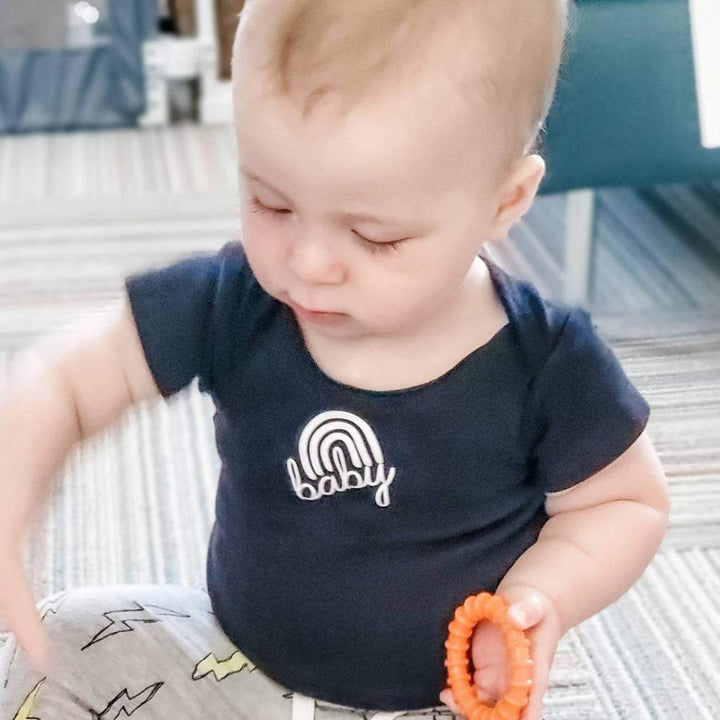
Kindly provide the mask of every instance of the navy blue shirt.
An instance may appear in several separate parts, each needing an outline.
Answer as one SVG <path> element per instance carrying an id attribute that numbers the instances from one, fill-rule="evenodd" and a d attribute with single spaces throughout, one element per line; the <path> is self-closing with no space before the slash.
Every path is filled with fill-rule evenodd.
<path id="1" fill-rule="evenodd" d="M 169 397 L 198 377 L 200 390 L 211 394 L 221 468 L 207 562 L 207 587 L 217 619 L 230 639 L 260 669 L 284 687 L 333 703 L 373 710 L 408 710 L 437 706 L 446 683 L 444 642 L 454 610 L 469 594 L 494 590 L 518 557 L 535 542 L 546 520 L 545 493 L 564 490 L 593 475 L 623 453 L 639 437 L 649 418 L 649 406 L 625 374 L 613 352 L 600 339 L 587 311 L 542 298 L 531 283 L 514 278 L 483 256 L 510 322 L 438 379 L 405 390 L 373 391 L 344 385 L 328 377 L 312 359 L 292 311 L 263 290 L 252 273 L 240 243 L 233 240 L 216 253 L 196 256 L 127 278 L 126 286 L 148 364 L 163 397 Z"/>

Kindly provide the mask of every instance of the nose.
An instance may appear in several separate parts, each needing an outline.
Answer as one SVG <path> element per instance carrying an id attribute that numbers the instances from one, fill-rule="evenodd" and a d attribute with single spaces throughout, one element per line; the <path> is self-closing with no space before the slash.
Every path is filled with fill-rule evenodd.
<path id="1" fill-rule="evenodd" d="M 289 251 L 289 264 L 292 271 L 298 279 L 308 284 L 340 284 L 345 280 L 346 274 L 337 244 L 338 239 L 319 233 L 299 232 L 291 240 Z"/>

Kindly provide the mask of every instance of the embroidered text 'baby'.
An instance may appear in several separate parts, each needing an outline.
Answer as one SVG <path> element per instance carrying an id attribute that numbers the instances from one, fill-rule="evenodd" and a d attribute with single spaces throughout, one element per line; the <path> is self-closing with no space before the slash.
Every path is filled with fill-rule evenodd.
<path id="1" fill-rule="evenodd" d="M 396 469 L 392 466 L 386 474 L 382 451 L 374 432 L 366 421 L 354 414 L 342 411 L 325 411 L 309 421 L 300 436 L 298 449 L 300 461 L 306 481 L 302 476 L 297 462 L 292 458 L 287 459 L 287 467 L 294 491 L 300 499 L 311 501 L 340 492 L 367 487 L 377 487 L 374 500 L 379 507 L 389 506 L 389 487 L 394 478 Z"/>

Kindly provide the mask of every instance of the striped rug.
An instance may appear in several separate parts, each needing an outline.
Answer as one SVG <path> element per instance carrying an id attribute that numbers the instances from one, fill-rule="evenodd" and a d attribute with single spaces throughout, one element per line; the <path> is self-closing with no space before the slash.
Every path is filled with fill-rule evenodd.
<path id="1" fill-rule="evenodd" d="M 671 525 L 661 549 L 638 583 L 614 604 L 565 634 L 557 651 L 544 716 L 550 720 L 679 720 L 720 718 L 720 662 L 715 648 L 720 622 L 720 186 L 669 186 L 639 191 L 624 189 L 598 191 L 598 238 L 591 312 L 601 331 L 652 408 L 649 430 L 668 476 L 672 499 Z M 121 296 L 123 276 L 140 268 L 162 265 L 186 254 L 215 250 L 237 234 L 233 136 L 229 128 L 185 125 L 153 130 L 0 138 L 0 393 L 6 383 L 8 366 L 25 346 L 46 333 L 61 331 L 88 315 L 102 313 Z M 97 584 L 158 582 L 203 586 L 205 554 L 210 530 L 219 462 L 214 445 L 211 401 L 193 386 L 165 402 L 147 403 L 131 410 L 119 422 L 72 452 L 32 526 L 26 548 L 28 573 L 37 598 L 65 588 Z M 542 196 L 505 243 L 488 243 L 484 251 L 515 276 L 529 279 L 549 298 L 561 297 L 564 220 L 564 196 Z"/>

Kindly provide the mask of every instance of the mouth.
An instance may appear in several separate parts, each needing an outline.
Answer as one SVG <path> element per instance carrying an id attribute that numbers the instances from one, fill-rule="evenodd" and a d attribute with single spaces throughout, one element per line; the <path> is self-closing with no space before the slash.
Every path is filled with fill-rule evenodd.
<path id="1" fill-rule="evenodd" d="M 344 313 L 340 313 L 322 310 L 312 310 L 299 305 L 288 297 L 287 303 L 299 318 L 317 324 L 327 324 L 336 323 L 341 321 L 348 316 Z"/>

